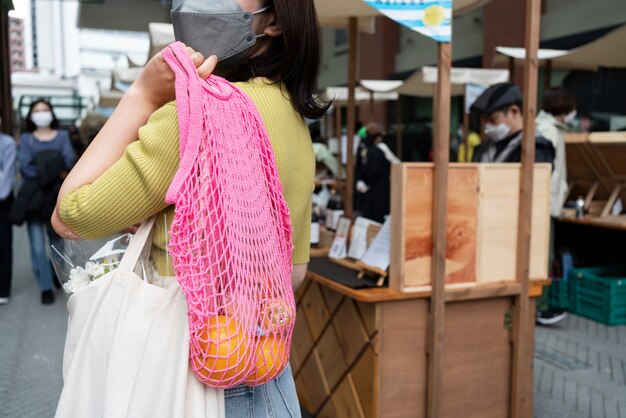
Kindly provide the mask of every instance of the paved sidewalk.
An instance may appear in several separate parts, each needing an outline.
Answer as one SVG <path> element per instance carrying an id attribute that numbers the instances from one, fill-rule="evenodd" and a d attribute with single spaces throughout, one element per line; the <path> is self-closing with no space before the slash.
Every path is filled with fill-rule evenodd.
<path id="1" fill-rule="evenodd" d="M 56 293 L 56 302 L 52 305 L 41 305 L 40 296 L 31 267 L 26 227 L 14 228 L 14 269 L 11 299 L 8 305 L 0 306 L 0 418 L 42 418 L 53 417 L 62 385 L 62 354 L 67 322 L 66 299 L 62 291 Z"/>
<path id="2" fill-rule="evenodd" d="M 610 327 L 570 314 L 566 320 L 552 327 L 538 327 L 536 335 L 534 417 L 541 418 L 626 418 L 626 326 Z M 13 292 L 10 303 L 0 307 L 0 418 L 44 418 L 53 417 L 62 384 L 62 354 L 67 321 L 65 297 L 61 291 L 56 292 L 57 300 L 53 306 L 40 305 L 40 296 L 31 269 L 26 231 L 24 227 L 15 229 L 14 246 L 15 251 Z"/>

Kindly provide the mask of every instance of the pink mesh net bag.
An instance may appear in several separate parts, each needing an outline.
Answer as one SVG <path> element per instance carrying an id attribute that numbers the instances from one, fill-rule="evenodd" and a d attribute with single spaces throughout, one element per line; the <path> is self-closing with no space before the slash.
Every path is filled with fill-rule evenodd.
<path id="1" fill-rule="evenodd" d="M 287 365 L 295 316 L 295 303 L 291 286 L 291 230 L 288 206 L 284 199 L 271 144 L 260 116 L 253 102 L 234 85 L 219 77 L 211 76 L 206 82 L 198 77 L 195 68 L 182 44 L 174 43 L 163 51 L 163 56 L 176 75 L 176 91 L 180 136 L 180 165 L 166 196 L 167 203 L 175 204 L 175 215 L 170 232 L 169 250 L 173 259 L 176 276 L 187 299 L 190 340 L 190 363 L 198 378 L 207 385 L 220 388 L 232 387 L 239 384 L 258 385 L 274 379 Z"/>

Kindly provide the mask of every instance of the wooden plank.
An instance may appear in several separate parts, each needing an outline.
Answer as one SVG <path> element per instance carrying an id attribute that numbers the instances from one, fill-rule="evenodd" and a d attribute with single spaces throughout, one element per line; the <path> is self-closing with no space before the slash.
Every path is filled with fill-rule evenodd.
<path id="1" fill-rule="evenodd" d="M 603 217 L 609 216 L 611 213 L 612 208 L 619 196 L 623 187 L 620 183 L 614 187 L 614 188 L 611 194 L 604 207 L 600 216 Z"/>
<path id="2" fill-rule="evenodd" d="M 328 327 L 320 339 L 316 347 L 317 352 L 321 363 L 324 376 L 329 388 L 332 390 L 337 384 L 348 368 L 340 349 L 339 350 L 340 345 L 334 330 L 333 327 Z"/>
<path id="3" fill-rule="evenodd" d="M 306 359 L 313 347 L 313 341 L 306 323 L 305 314 L 301 309 L 297 313 L 294 328 L 291 349 L 291 356 L 290 358 L 294 376 L 298 374 L 302 365 L 302 362 Z"/>
<path id="4" fill-rule="evenodd" d="M 520 166 L 516 164 L 491 164 L 480 166 L 480 191 L 478 217 L 477 256 L 477 283 L 484 284 L 505 281 L 515 281 L 516 274 L 515 267 L 517 255 L 517 246 L 519 203 L 520 197 L 517 189 L 511 186 L 520 183 Z M 532 255 L 531 259 L 530 274 L 533 278 L 547 278 L 550 215 L 549 210 L 551 167 L 547 164 L 537 164 L 534 168 L 535 173 L 534 180 L 533 196 L 529 203 L 532 205 L 532 233 L 530 238 Z"/>
<path id="5" fill-rule="evenodd" d="M 538 75 L 538 63 L 537 56 L 539 44 L 540 26 L 541 0 L 526 0 L 525 46 L 526 52 L 526 58 L 524 62 L 524 99 L 523 120 L 524 132 L 522 143 L 519 213 L 517 240 L 516 276 L 522 287 L 520 296 L 517 298 L 515 306 L 513 364 L 510 414 L 512 418 L 521 418 L 528 402 L 532 402 L 525 387 L 528 380 L 528 374 L 532 374 L 532 364 L 527 361 L 528 352 L 531 348 L 525 338 L 531 325 L 528 317 L 529 307 L 529 286 L 531 247 L 533 180 L 535 156 L 535 127 Z"/>
<path id="6" fill-rule="evenodd" d="M 380 304 L 380 327 L 378 335 L 379 340 L 378 363 L 379 377 L 377 383 L 379 398 L 376 416 L 381 417 L 408 418 L 423 418 L 426 412 L 427 368 L 426 356 L 427 322 L 429 302 L 425 299 L 419 299 Z"/>
<path id="7" fill-rule="evenodd" d="M 395 103 L 396 121 L 396 154 L 399 159 L 402 160 L 403 151 L 402 136 L 402 106 L 400 97 L 399 96 Z"/>
<path id="8" fill-rule="evenodd" d="M 378 328 L 378 324 L 377 305 L 373 303 L 355 302 L 368 335 L 370 338 L 377 332 Z"/>
<path id="9" fill-rule="evenodd" d="M 589 134 L 589 142 L 602 143 L 619 143 L 623 144 L 626 143 L 626 132 L 594 132 Z"/>
<path id="10" fill-rule="evenodd" d="M 358 400 L 356 390 L 351 376 L 348 374 L 338 387 L 336 391 L 333 394 L 331 400 L 338 417 L 347 418 L 364 418 L 364 413 Z"/>
<path id="11" fill-rule="evenodd" d="M 305 409 L 310 413 L 315 415 L 324 402 L 329 397 L 330 392 L 322 373 L 321 364 L 315 349 L 312 354 L 304 364 L 301 373 L 296 379 L 296 385 L 300 401 Z"/>
<path id="12" fill-rule="evenodd" d="M 365 418 L 375 418 L 374 400 L 377 396 L 374 385 L 377 363 L 376 356 L 371 348 L 367 348 L 363 353 L 356 363 L 350 373 L 352 377 L 360 405 L 364 414 Z"/>
<path id="13" fill-rule="evenodd" d="M 324 303 L 322 303 L 322 295 L 318 283 L 311 283 L 308 290 L 301 301 L 301 309 L 304 311 L 306 320 L 310 330 L 313 341 L 317 341 L 326 325 L 330 319 L 330 315 Z"/>
<path id="14" fill-rule="evenodd" d="M 478 173 L 475 165 L 454 164 L 449 167 L 448 176 L 447 220 L 444 231 L 448 238 L 445 247 L 445 283 L 473 282 L 476 278 L 476 233 L 477 223 L 476 216 L 478 205 Z M 404 273 L 403 287 L 426 285 L 431 283 L 432 270 L 433 226 L 433 172 L 428 165 L 417 166 L 411 165 L 407 170 L 405 188 L 406 193 L 403 220 L 405 226 Z"/>
<path id="15" fill-rule="evenodd" d="M 431 293 L 431 286 L 422 287 L 422 289 L 414 292 L 401 292 L 397 290 L 386 288 L 354 289 L 341 284 L 336 281 L 309 271 L 307 275 L 322 286 L 326 286 L 356 301 L 364 302 L 368 303 L 417 299 L 430 297 Z M 483 287 L 498 286 L 505 286 L 501 283 L 492 283 L 490 284 L 477 285 L 471 289 L 457 285 L 448 285 L 450 286 L 459 286 L 455 288 L 446 287 L 446 294 L 462 293 L 469 299 L 473 299 L 473 292 L 482 292 Z M 545 285 L 551 282 L 545 278 L 533 278 L 533 282 L 541 285 Z M 458 297 L 463 298 L 463 296 Z"/>
<path id="16" fill-rule="evenodd" d="M 446 262 L 448 257 L 447 222 L 448 200 L 448 168 L 449 158 L 451 87 L 450 80 L 451 72 L 452 50 L 451 43 L 438 43 L 438 76 L 435 105 L 435 132 L 433 140 L 434 170 L 432 232 L 433 236 L 432 255 L 432 291 L 429 316 L 428 355 L 427 418 L 439 418 L 442 406 L 442 383 L 445 319 L 445 298 Z M 469 239 L 475 243 L 475 234 Z M 471 255 L 474 260 L 475 249 Z"/>
<path id="17" fill-rule="evenodd" d="M 353 300 L 349 299 L 345 299 L 333 319 L 332 324 L 336 331 L 339 342 L 339 346 L 344 355 L 346 363 L 350 365 L 354 362 L 365 345 L 369 342 L 369 338 L 357 311 Z"/>
<path id="18" fill-rule="evenodd" d="M 525 364 L 529 365 L 525 378 L 526 380 L 522 383 L 523 387 L 521 388 L 525 401 L 522 406 L 520 417 L 533 417 L 533 386 L 534 382 L 533 373 L 534 349 L 535 345 L 535 333 L 536 303 L 530 302 L 527 316 L 528 325 L 524 339 L 529 348 L 526 352 L 526 356 L 524 360 Z M 533 296 L 531 287 L 530 295 Z M 540 295 L 536 295 L 537 298 Z"/>
<path id="19" fill-rule="evenodd" d="M 448 304 L 446 308 L 446 325 L 444 357 L 444 366 L 442 370 L 442 406 L 440 418 L 500 418 L 508 416 L 511 372 L 511 358 L 510 331 L 505 328 L 505 315 L 510 314 L 512 307 L 512 299 L 507 297 L 493 299 L 470 301 Z"/>
<path id="20" fill-rule="evenodd" d="M 391 258 L 389 278 L 389 287 L 392 289 L 401 290 L 404 286 L 404 269 L 406 233 L 404 212 L 405 208 L 404 198 L 407 170 L 407 164 L 392 164 L 391 169 L 391 194 L 390 198 L 391 230 L 391 246 L 390 253 L 394 255 Z"/>
<path id="21" fill-rule="evenodd" d="M 332 402 L 329 400 L 324 405 L 316 416 L 316 418 L 337 418 L 338 416 Z"/>
<path id="22" fill-rule="evenodd" d="M 353 138 L 355 134 L 356 112 L 355 92 L 356 86 L 357 56 L 357 17 L 350 17 L 348 29 L 349 35 L 348 62 L 348 92 L 347 115 L 347 124 L 346 128 L 347 140 L 347 151 L 346 184 L 344 191 L 344 203 L 346 216 L 352 218 L 353 214 L 354 165 L 355 161 L 353 150 Z"/>
<path id="23" fill-rule="evenodd" d="M 323 295 L 324 300 L 329 311 L 332 315 L 335 311 L 345 296 L 341 293 L 338 292 L 326 286 L 321 286 L 321 290 Z"/>

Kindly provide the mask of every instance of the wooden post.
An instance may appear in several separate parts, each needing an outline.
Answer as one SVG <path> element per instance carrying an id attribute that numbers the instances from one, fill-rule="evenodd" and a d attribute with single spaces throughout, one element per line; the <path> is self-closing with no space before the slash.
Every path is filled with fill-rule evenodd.
<path id="1" fill-rule="evenodd" d="M 521 163 L 519 211 L 516 271 L 516 279 L 521 283 L 521 292 L 516 301 L 515 308 L 513 343 L 513 364 L 511 400 L 511 418 L 522 418 L 529 412 L 532 402 L 532 362 L 530 358 L 531 345 L 523 338 L 528 334 L 529 320 L 529 276 L 532 202 L 533 192 L 533 172 L 535 157 L 535 123 L 538 81 L 538 50 L 540 30 L 540 20 L 541 0 L 526 0 L 526 12 L 525 41 L 526 57 L 524 67 L 524 86 L 523 133 Z"/>
<path id="2" fill-rule="evenodd" d="M 552 60 L 548 60 L 545 62 L 544 73 L 544 78 L 543 89 L 544 91 L 548 90 L 551 86 L 552 70 L 553 65 L 552 64 Z"/>
<path id="3" fill-rule="evenodd" d="M 450 120 L 450 107 L 451 91 L 450 84 L 451 62 L 451 43 L 438 43 L 438 78 L 435 99 L 435 132 L 433 144 L 433 153 L 435 170 L 434 174 L 433 197 L 433 218 L 432 291 L 430 309 L 429 339 L 427 418 L 437 418 L 441 416 L 441 383 L 444 348 L 445 298 L 446 223 Z"/>
<path id="4" fill-rule="evenodd" d="M 401 116 L 402 109 L 400 97 L 398 97 L 396 101 L 396 110 L 395 108 L 396 114 L 396 154 L 399 159 L 402 160 L 402 153 L 403 149 L 402 138 L 402 114 Z"/>
<path id="5" fill-rule="evenodd" d="M 369 116 L 370 122 L 377 122 L 376 117 L 375 110 L 375 106 L 374 91 L 370 91 L 369 94 Z"/>
<path id="6" fill-rule="evenodd" d="M 466 111 L 465 106 L 465 102 L 466 98 L 464 95 L 463 100 L 463 105 L 462 109 L 463 115 L 462 130 L 463 134 L 462 143 L 464 146 L 464 152 L 465 154 L 462 162 L 471 162 L 469 154 L 469 146 L 470 124 L 470 115 Z"/>
<path id="7" fill-rule="evenodd" d="M 355 165 L 353 149 L 353 139 L 355 134 L 356 112 L 355 94 L 356 84 L 357 38 L 357 17 L 349 17 L 349 45 L 348 68 L 348 92 L 347 115 L 347 159 L 345 193 L 345 208 L 346 216 L 352 217 L 353 215 L 354 169 Z"/>
<path id="8" fill-rule="evenodd" d="M 9 19 L 8 12 L 13 9 L 12 1 L 0 0 L 0 112 L 1 122 L 0 127 L 1 131 L 13 137 L 13 108 L 12 99 L 11 76 L 11 71 L 9 47 Z"/>
<path id="9" fill-rule="evenodd" d="M 509 81 L 513 83 L 515 82 L 515 78 L 516 64 L 515 58 L 511 57 L 510 56 L 508 60 L 509 72 Z"/>
<path id="10" fill-rule="evenodd" d="M 337 139 L 338 149 L 338 157 L 337 155 L 338 163 L 337 178 L 343 178 L 342 150 L 341 142 L 342 130 L 341 110 L 341 106 L 337 103 L 335 103 L 335 134 Z"/>

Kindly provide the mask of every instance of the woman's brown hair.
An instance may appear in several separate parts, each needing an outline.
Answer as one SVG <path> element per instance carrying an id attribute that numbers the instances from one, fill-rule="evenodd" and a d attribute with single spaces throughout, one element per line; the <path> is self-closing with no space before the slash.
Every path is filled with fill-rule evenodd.
<path id="1" fill-rule="evenodd" d="M 254 77 L 266 77 L 284 83 L 295 110 L 304 117 L 312 119 L 321 118 L 328 108 L 330 104 L 322 102 L 317 93 L 317 78 L 320 62 L 320 46 L 318 22 L 313 0 L 263 0 L 263 7 L 271 6 L 276 17 L 278 26 L 282 28 L 282 35 L 267 39 L 268 44 L 266 50 L 261 54 L 247 59 L 226 77 L 231 81 L 245 81 Z"/>

